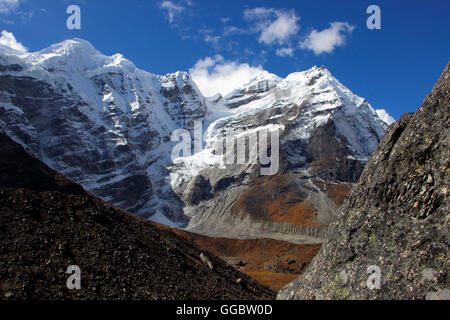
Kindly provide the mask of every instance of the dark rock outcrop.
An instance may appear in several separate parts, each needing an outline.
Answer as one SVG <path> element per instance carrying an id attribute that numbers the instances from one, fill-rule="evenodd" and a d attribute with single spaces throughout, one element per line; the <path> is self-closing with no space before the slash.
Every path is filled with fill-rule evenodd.
<path id="1" fill-rule="evenodd" d="M 187 185 L 184 195 L 184 201 L 190 205 L 197 205 L 200 201 L 209 199 L 211 196 L 211 186 L 209 180 L 206 180 L 202 175 L 198 175 L 190 181 Z"/>
<path id="2" fill-rule="evenodd" d="M 450 299 L 450 282 L 448 277 L 449 245 L 448 221 L 450 212 L 449 189 L 450 168 L 449 164 L 450 148 L 449 122 L 450 110 L 450 67 L 449 63 L 432 91 L 425 99 L 421 107 L 413 114 L 407 114 L 389 127 L 378 148 L 369 161 L 359 181 L 351 191 L 348 199 L 341 208 L 341 217 L 330 225 L 325 243 L 307 271 L 296 280 L 285 287 L 278 294 L 279 299 Z"/>
<path id="3" fill-rule="evenodd" d="M 5 135 L 0 132 L 0 150 L 2 155 L 0 158 L 0 188 L 22 188 L 40 191 L 57 191 L 63 193 L 77 195 L 86 195 L 86 191 L 80 186 L 74 183 L 62 175 L 51 169 L 33 156 L 21 146 Z"/>

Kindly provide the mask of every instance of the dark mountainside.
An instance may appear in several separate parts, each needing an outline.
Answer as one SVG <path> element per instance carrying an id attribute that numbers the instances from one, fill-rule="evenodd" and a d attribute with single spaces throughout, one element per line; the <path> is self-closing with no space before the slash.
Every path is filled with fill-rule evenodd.
<path id="1" fill-rule="evenodd" d="M 86 192 L 82 188 L 46 166 L 5 135 L 0 134 L 0 254 L 0 299 L 274 299 L 273 292 L 205 251 L 206 258 L 199 258 L 202 252 L 197 246 L 167 230 L 162 230 L 147 220 L 112 206 Z M 81 270 L 81 290 L 69 290 L 65 285 L 70 274 L 65 273 L 69 265 L 78 265 Z M 212 262 L 212 269 L 207 265 Z"/>
<path id="2" fill-rule="evenodd" d="M 448 222 L 450 209 L 449 193 L 450 155 L 449 117 L 450 113 L 450 67 L 449 63 L 432 91 L 425 99 L 421 107 L 413 114 L 407 114 L 390 126 L 376 151 L 372 156 L 359 181 L 351 191 L 349 197 L 341 208 L 341 217 L 331 224 L 324 244 L 306 272 L 279 292 L 278 299 L 450 299 L 450 285 L 448 276 L 449 248 Z M 367 270 L 370 265 L 379 266 L 381 273 L 380 289 L 368 289 L 367 282 L 370 275 Z"/>
<path id="3" fill-rule="evenodd" d="M 0 158 L 0 188 L 23 188 L 38 191 L 57 191 L 68 194 L 77 195 L 86 195 L 87 193 L 82 187 L 74 183 L 57 172 L 51 169 L 33 156 L 22 147 L 0 131 L 0 143 L 2 155 Z"/>

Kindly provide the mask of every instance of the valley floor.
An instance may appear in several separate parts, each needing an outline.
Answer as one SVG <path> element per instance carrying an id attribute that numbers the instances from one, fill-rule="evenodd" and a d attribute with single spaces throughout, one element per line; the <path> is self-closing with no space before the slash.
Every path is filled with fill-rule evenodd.
<path id="1" fill-rule="evenodd" d="M 321 243 L 307 243 L 301 244 L 267 238 L 251 239 L 242 239 L 211 237 L 179 229 L 170 228 L 175 233 L 182 236 L 196 245 L 211 252 L 238 270 L 250 276 L 258 281 L 274 290 L 278 290 L 295 279 L 304 272 L 321 247 Z M 161 225 L 157 225 L 164 229 L 169 227 Z"/>

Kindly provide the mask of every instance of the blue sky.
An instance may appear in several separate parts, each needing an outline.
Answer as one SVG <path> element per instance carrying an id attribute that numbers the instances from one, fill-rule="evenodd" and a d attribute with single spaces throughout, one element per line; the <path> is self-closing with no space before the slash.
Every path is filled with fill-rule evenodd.
<path id="1" fill-rule="evenodd" d="M 0 0 L 0 29 L 13 33 L 16 39 L 30 51 L 39 50 L 53 43 L 76 37 L 88 40 L 100 51 L 109 55 L 119 52 L 135 63 L 137 67 L 158 74 L 164 74 L 180 70 L 189 70 L 195 74 L 202 90 L 209 93 L 217 87 L 224 89 L 263 69 L 283 77 L 293 72 L 305 70 L 315 65 L 325 65 L 335 77 L 357 94 L 365 98 L 376 108 L 384 108 L 396 119 L 405 112 L 414 112 L 432 87 L 450 58 L 450 1 L 442 0 L 417 1 L 413 0 L 343 0 L 249 1 L 227 0 L 160 0 L 156 1 L 142 0 Z M 68 30 L 66 26 L 66 8 L 73 3 L 81 8 L 81 30 Z M 374 4 L 381 8 L 381 30 L 370 30 L 366 27 L 367 7 Z"/>

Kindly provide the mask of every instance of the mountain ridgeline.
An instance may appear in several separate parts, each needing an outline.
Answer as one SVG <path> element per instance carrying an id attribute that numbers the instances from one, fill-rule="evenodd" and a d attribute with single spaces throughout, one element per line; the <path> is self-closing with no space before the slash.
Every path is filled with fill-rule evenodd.
<path id="1" fill-rule="evenodd" d="M 180 72 L 159 76 L 138 69 L 120 54 L 105 56 L 83 39 L 66 40 L 34 53 L 19 52 L 4 46 L 0 46 L 0 129 L 53 169 L 61 173 L 107 202 L 154 221 L 211 235 L 239 237 L 269 237 L 300 242 L 320 242 L 326 227 L 335 218 L 337 209 L 353 183 L 357 181 L 367 160 L 376 148 L 387 127 L 393 120 L 385 112 L 374 110 L 366 100 L 357 96 L 344 86 L 323 67 L 291 74 L 284 79 L 265 71 L 226 96 L 204 97 L 188 73 Z M 259 163 L 223 165 L 223 158 L 213 151 L 224 138 L 276 130 L 280 134 L 280 147 L 279 171 L 274 176 L 261 176 Z M 193 132 L 196 121 L 203 124 L 203 151 L 171 161 L 171 152 L 176 143 L 170 140 L 174 130 L 183 128 Z"/>

